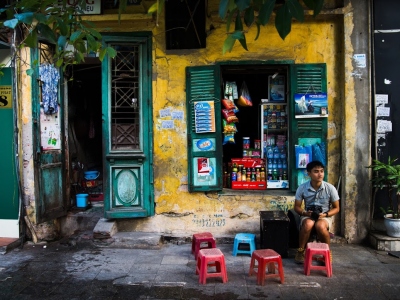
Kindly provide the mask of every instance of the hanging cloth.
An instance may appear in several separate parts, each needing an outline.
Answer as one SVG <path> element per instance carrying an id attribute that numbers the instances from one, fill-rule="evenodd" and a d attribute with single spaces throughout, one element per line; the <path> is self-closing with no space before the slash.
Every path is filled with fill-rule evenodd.
<path id="1" fill-rule="evenodd" d="M 48 115 L 53 114 L 58 112 L 58 82 L 60 78 L 59 71 L 52 65 L 47 64 L 39 66 L 39 73 L 40 79 L 43 83 L 42 88 L 42 98 L 44 113 Z"/>

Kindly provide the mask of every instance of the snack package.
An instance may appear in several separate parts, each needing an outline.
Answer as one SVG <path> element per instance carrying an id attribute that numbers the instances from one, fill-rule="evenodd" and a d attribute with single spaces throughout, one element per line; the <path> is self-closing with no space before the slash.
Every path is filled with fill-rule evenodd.
<path id="1" fill-rule="evenodd" d="M 231 144 L 235 144 L 234 133 L 225 133 L 224 136 L 223 145 L 230 143 Z"/>
<path id="2" fill-rule="evenodd" d="M 234 112 L 233 109 L 222 109 L 222 113 L 225 120 L 229 123 L 235 123 L 239 121 Z"/>
<path id="3" fill-rule="evenodd" d="M 224 118 L 223 120 L 223 133 L 236 133 L 237 131 L 237 129 L 235 123 L 228 123 Z"/>
<path id="4" fill-rule="evenodd" d="M 248 106 L 252 106 L 252 103 L 250 95 L 246 84 L 245 81 L 243 81 L 241 89 L 241 95 L 238 100 L 237 103 L 237 105 L 245 107 Z"/>

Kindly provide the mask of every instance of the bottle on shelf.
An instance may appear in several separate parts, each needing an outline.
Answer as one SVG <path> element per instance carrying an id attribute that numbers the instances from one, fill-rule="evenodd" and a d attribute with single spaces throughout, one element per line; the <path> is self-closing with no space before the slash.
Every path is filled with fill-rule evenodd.
<path id="1" fill-rule="evenodd" d="M 266 179 L 265 174 L 266 176 L 265 172 L 265 168 L 263 167 L 261 167 L 260 174 L 260 181 L 265 181 Z"/>
<path id="2" fill-rule="evenodd" d="M 233 181 L 237 181 L 237 170 L 238 172 L 237 167 L 235 163 L 232 168 L 231 179 L 232 183 Z"/>
<path id="3" fill-rule="evenodd" d="M 279 146 L 275 146 L 273 150 L 273 158 L 275 159 L 279 159 L 280 157 L 280 151 L 278 147 Z"/>

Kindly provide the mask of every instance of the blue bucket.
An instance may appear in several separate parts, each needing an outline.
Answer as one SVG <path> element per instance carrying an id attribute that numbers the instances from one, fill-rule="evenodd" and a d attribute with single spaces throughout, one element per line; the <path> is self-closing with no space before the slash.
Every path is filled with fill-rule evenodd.
<path id="1" fill-rule="evenodd" d="M 88 205 L 88 196 L 90 195 L 86 194 L 76 194 L 76 206 L 82 208 L 86 208 Z"/>

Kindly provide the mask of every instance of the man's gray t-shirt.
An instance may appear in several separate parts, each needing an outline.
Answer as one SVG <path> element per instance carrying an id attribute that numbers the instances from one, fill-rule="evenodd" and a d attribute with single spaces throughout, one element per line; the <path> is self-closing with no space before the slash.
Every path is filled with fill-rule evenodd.
<path id="1" fill-rule="evenodd" d="M 335 202 L 339 200 L 339 196 L 335 187 L 331 184 L 327 182 L 323 181 L 320 187 L 317 191 L 311 186 L 311 182 L 309 181 L 300 185 L 297 189 L 295 197 L 295 200 L 304 200 L 305 204 L 306 212 L 311 205 L 317 205 L 322 207 L 322 212 L 327 212 L 330 208 L 330 202 Z"/>

